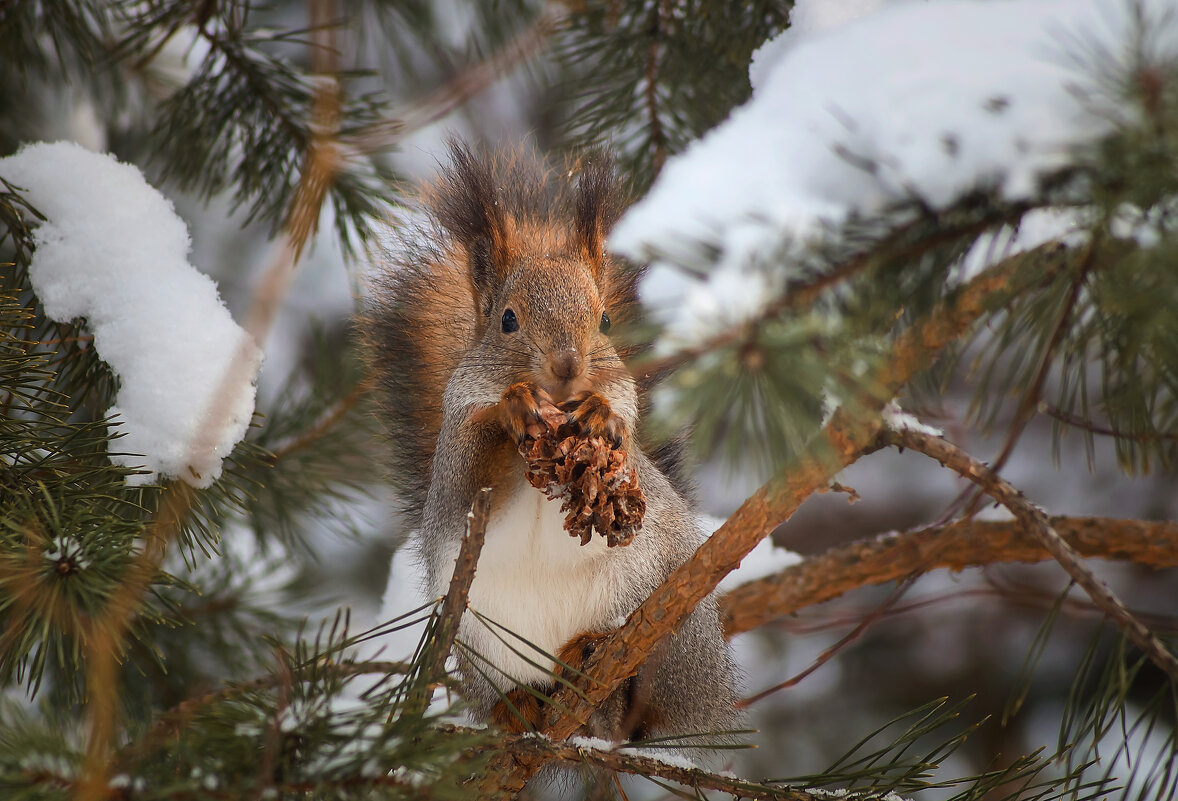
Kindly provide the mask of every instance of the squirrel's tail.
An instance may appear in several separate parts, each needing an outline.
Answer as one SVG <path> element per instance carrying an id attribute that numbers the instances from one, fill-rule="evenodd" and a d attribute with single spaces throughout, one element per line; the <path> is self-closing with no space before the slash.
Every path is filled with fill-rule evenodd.
<path id="1" fill-rule="evenodd" d="M 440 233 L 431 219 L 411 220 L 399 227 L 398 239 L 386 255 L 386 264 L 371 286 L 371 300 L 361 322 L 362 342 L 377 403 L 377 412 L 390 440 L 391 481 L 403 500 L 411 525 L 418 526 L 428 490 L 434 450 L 442 422 L 443 400 L 447 381 L 475 339 L 476 300 L 464 265 L 438 247 Z"/>

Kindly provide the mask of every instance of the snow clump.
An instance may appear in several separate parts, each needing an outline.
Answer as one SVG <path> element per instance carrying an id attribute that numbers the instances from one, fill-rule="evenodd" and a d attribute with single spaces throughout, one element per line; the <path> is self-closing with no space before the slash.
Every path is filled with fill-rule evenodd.
<path id="1" fill-rule="evenodd" d="M 118 452 L 109 454 L 113 463 L 145 471 L 127 477 L 128 485 L 152 484 L 163 478 L 178 478 L 196 487 L 208 487 L 221 475 L 222 460 L 244 436 L 254 410 L 255 380 L 263 355 L 250 336 L 234 322 L 213 281 L 187 262 L 190 243 L 187 227 L 164 196 L 148 184 L 137 168 L 69 142 L 27 145 L 16 154 L 0 160 L 0 174 L 47 218 L 34 232 L 36 247 L 30 266 L 31 283 L 48 316 L 61 323 L 83 318 L 99 355 L 119 377 L 119 391 L 107 414 L 119 423 Z"/>
<path id="2" fill-rule="evenodd" d="M 1042 177 L 1070 164 L 1075 148 L 1096 141 L 1135 113 L 1102 88 L 1098 66 L 1081 66 L 1085 53 L 1105 53 L 1128 64 L 1140 9 L 1159 58 L 1178 52 L 1178 25 L 1165 0 L 957 0 L 921 3 L 874 0 L 798 0 L 791 16 L 800 23 L 763 46 L 753 58 L 751 100 L 665 165 L 648 195 L 623 216 L 610 238 L 611 248 L 627 257 L 656 264 L 640 288 L 643 302 L 669 332 L 661 350 L 686 348 L 762 312 L 791 275 L 785 269 L 804 249 L 857 214 L 870 217 L 913 198 L 936 210 L 979 188 L 992 189 L 1011 202 L 1034 197 Z M 716 253 L 714 268 L 700 276 L 668 265 L 696 265 L 709 249 Z M 731 302 L 734 283 L 746 287 L 738 303 Z M 751 281 L 748 273 L 759 271 L 774 276 Z"/>

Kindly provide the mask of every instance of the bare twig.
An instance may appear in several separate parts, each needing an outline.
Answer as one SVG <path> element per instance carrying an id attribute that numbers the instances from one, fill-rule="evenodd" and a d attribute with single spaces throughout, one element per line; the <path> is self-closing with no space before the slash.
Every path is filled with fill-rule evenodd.
<path id="1" fill-rule="evenodd" d="M 439 614 L 436 636 L 439 647 L 429 671 L 431 679 L 443 675 L 445 662 L 457 633 L 461 617 L 468 604 L 469 590 L 473 581 L 478 561 L 485 538 L 490 508 L 491 488 L 483 488 L 476 494 L 472 507 L 467 517 L 467 526 L 450 584 Z"/>
<path id="2" fill-rule="evenodd" d="M 1153 662 L 1174 680 L 1178 682 L 1178 661 L 1150 629 L 1134 617 L 1118 598 L 1082 564 L 1080 555 L 1056 531 L 1045 513 L 1026 499 L 1021 493 L 987 466 L 945 440 L 908 429 L 886 431 L 882 436 L 889 444 L 923 453 L 976 484 L 989 495 L 1008 509 L 1055 559 L 1068 574 Z"/>
<path id="3" fill-rule="evenodd" d="M 739 585 L 720 598 L 721 617 L 726 633 L 730 637 L 838 597 L 854 589 L 891 582 L 914 572 L 927 572 L 937 569 L 961 570 L 970 567 L 999 563 L 1044 561 L 1053 557 L 1017 520 L 1003 521 L 962 520 L 951 524 L 886 535 L 841 546 L 772 575 Z M 1159 568 L 1178 567 L 1178 523 L 1100 518 L 1057 518 L 1050 519 L 1051 526 L 1083 556 L 1122 560 Z"/>
<path id="4" fill-rule="evenodd" d="M 328 409 L 311 428 L 275 447 L 271 452 L 272 460 L 276 463 L 293 452 L 297 451 L 311 444 L 323 436 L 342 420 L 371 389 L 370 381 L 365 380 L 357 383 L 347 394 Z"/>
<path id="5" fill-rule="evenodd" d="M 1100 435 L 1141 442 L 1152 442 L 1161 440 L 1178 441 L 1178 434 L 1161 432 L 1155 433 L 1136 433 L 1113 429 L 1107 426 L 1102 426 L 1048 404 L 1041 400 L 1037 410 L 1067 425 Z"/>
<path id="6" fill-rule="evenodd" d="M 444 86 L 409 106 L 398 116 L 373 123 L 345 137 L 344 143 L 366 153 L 385 150 L 409 134 L 443 118 L 492 85 L 505 74 L 539 53 L 563 21 L 563 13 L 550 5 L 534 23 L 487 59 L 462 71 Z"/>
<path id="7" fill-rule="evenodd" d="M 658 101 L 658 59 L 661 47 L 662 25 L 662 0 L 657 0 L 652 6 L 648 34 L 650 38 L 645 79 L 645 98 L 650 129 L 650 138 L 653 145 L 653 175 L 657 176 L 666 160 L 666 139 L 659 114 Z"/>
<path id="8" fill-rule="evenodd" d="M 1010 586 L 993 580 L 987 575 L 987 586 L 974 586 L 926 594 L 911 602 L 896 605 L 886 611 L 882 617 L 891 618 L 938 606 L 978 599 L 992 600 L 1041 612 L 1045 612 L 1058 607 L 1062 613 L 1075 617 L 1095 616 L 1104 617 L 1103 611 L 1087 600 L 1069 597 L 1060 602 L 1058 590 L 1042 590 L 1025 583 Z M 804 618 L 790 616 L 769 620 L 765 624 L 793 635 L 808 635 L 856 625 L 872 609 L 840 606 L 838 610 L 826 614 L 820 613 Z M 1168 615 L 1132 609 L 1134 615 L 1158 632 L 1170 635 L 1178 634 L 1178 615 Z M 1051 558 L 1044 551 L 1045 559 Z"/>
<path id="9" fill-rule="evenodd" d="M 783 682 L 741 700 L 738 705 L 745 708 L 781 690 L 795 686 L 827 662 L 848 645 L 858 639 L 869 627 L 887 614 L 914 583 L 920 574 L 913 573 L 900 582 L 890 595 L 875 610 L 861 618 L 852 631 L 824 650 L 814 662 L 804 670 Z"/>
<path id="10" fill-rule="evenodd" d="M 445 674 L 445 663 L 453 646 L 462 616 L 468 605 L 469 590 L 472 583 L 485 537 L 489 517 L 491 488 L 483 488 L 476 494 L 472 507 L 467 516 L 467 525 L 447 593 L 444 597 L 430 639 L 431 654 L 425 658 L 409 692 L 410 699 L 406 714 L 423 715 L 428 706 L 434 682 Z"/>
<path id="11" fill-rule="evenodd" d="M 1096 244 L 1090 241 L 1085 247 L 1084 253 L 1068 291 L 1067 296 L 1060 307 L 1047 342 L 1042 352 L 1033 377 L 1021 398 L 1002 449 L 990 468 L 996 473 L 1000 472 L 1009 460 L 1024 430 L 1036 412 L 1043 389 L 1053 364 L 1056 351 L 1067 332 L 1067 327 L 1092 264 Z M 968 504 L 965 514 L 969 516 L 975 515 L 981 505 L 982 492 L 980 488 Z"/>

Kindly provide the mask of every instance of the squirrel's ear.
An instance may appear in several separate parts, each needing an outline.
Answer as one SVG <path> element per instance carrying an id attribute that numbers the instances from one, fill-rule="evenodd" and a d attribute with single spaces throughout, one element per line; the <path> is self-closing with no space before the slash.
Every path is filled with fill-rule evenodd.
<path id="1" fill-rule="evenodd" d="M 605 239 L 618 214 L 618 191 L 611 158 L 603 152 L 595 152 L 583 158 L 576 193 L 575 226 L 579 249 L 596 277 L 600 280 L 604 259 Z"/>
<path id="2" fill-rule="evenodd" d="M 467 251 L 469 275 L 481 310 L 488 315 L 495 290 L 505 279 L 512 246 L 513 229 L 500 201 L 496 171 L 489 157 L 475 153 L 469 145 L 457 139 L 448 141 L 451 162 L 440 174 L 431 204 L 439 222 Z"/>

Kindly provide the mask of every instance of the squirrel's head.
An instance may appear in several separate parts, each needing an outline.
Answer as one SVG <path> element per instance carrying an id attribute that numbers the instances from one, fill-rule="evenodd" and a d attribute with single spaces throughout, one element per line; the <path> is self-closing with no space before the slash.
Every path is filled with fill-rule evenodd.
<path id="1" fill-rule="evenodd" d="M 599 155 L 588 157 L 556 181 L 525 156 L 500 161 L 476 155 L 467 145 L 451 142 L 451 166 L 443 173 L 432 205 L 439 221 L 462 251 L 479 320 L 476 327 L 484 356 L 494 355 L 498 365 L 511 368 L 514 380 L 531 380 L 547 390 L 558 401 L 618 374 L 623 367 L 609 337 L 612 324 L 625 314 L 632 300 L 632 281 L 622 275 L 618 265 L 605 251 L 605 238 L 619 211 L 616 183 L 609 158 Z"/>

